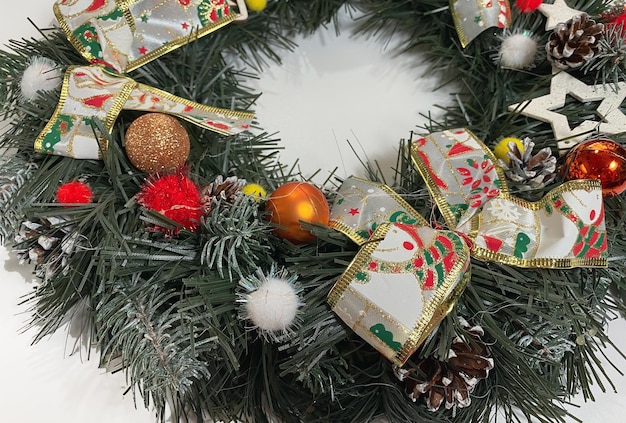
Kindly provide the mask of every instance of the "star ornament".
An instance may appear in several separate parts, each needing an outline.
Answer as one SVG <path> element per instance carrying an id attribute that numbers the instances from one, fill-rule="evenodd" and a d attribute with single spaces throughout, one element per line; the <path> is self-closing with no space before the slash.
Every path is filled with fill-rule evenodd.
<path id="1" fill-rule="evenodd" d="M 559 23 L 564 23 L 571 19 L 575 16 L 584 13 L 580 11 L 569 7 L 564 0 L 556 0 L 551 4 L 543 3 L 537 8 L 547 19 L 545 29 L 547 31 L 554 29 Z"/>
<path id="2" fill-rule="evenodd" d="M 565 151 L 587 138 L 590 132 L 596 131 L 608 134 L 616 134 L 626 131 L 626 116 L 618 109 L 626 96 L 626 82 L 620 82 L 616 84 L 608 84 L 588 85 L 565 72 L 560 72 L 551 79 L 550 94 L 508 106 L 508 110 L 551 124 L 559 150 Z M 568 94 L 581 102 L 601 101 L 596 111 L 600 121 L 586 120 L 574 128 L 570 127 L 566 116 L 554 110 L 564 106 Z"/>

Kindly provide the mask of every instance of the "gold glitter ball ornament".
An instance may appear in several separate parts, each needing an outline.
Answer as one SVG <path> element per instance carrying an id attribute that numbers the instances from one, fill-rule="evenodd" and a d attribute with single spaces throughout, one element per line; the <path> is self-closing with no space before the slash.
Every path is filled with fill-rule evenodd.
<path id="1" fill-rule="evenodd" d="M 140 170 L 147 173 L 163 173 L 172 172 L 185 163 L 189 155 L 190 149 L 189 135 L 186 130 L 177 119 L 169 115 L 160 113 L 147 113 L 133 121 L 126 132 L 125 146 L 126 154 L 133 165 Z"/>

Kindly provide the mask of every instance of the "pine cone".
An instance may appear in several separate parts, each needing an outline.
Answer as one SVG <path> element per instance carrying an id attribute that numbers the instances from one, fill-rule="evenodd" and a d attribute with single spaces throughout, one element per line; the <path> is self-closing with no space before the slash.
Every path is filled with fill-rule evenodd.
<path id="1" fill-rule="evenodd" d="M 600 47 L 599 43 L 603 36 L 604 26 L 602 23 L 597 23 L 586 14 L 583 13 L 575 17 L 564 23 L 559 23 L 554 29 L 546 45 L 547 58 L 557 67 L 561 69 L 577 68 L 581 66 L 599 52 Z"/>
<path id="2" fill-rule="evenodd" d="M 440 361 L 433 357 L 429 357 L 420 361 L 415 368 L 410 369 L 396 368 L 396 375 L 400 380 L 405 381 L 405 390 L 410 399 L 415 402 L 421 395 L 425 396 L 426 405 L 430 411 L 437 411 L 445 401 L 445 408 L 449 409 L 454 407 L 463 408 L 471 404 L 471 394 L 479 381 L 488 377 L 488 373 L 495 366 L 488 347 L 481 339 L 484 334 L 483 329 L 479 326 L 470 327 L 466 321 L 462 320 L 462 324 L 466 329 L 464 334 L 466 341 L 459 335 L 453 340 L 447 362 Z"/>
<path id="3" fill-rule="evenodd" d="M 533 149 L 535 145 L 529 138 L 525 138 L 522 142 L 524 147 L 523 153 L 519 150 L 517 145 L 513 142 L 508 142 L 509 151 L 507 154 L 510 160 L 508 164 L 500 160 L 500 165 L 504 168 L 506 176 L 511 180 L 519 184 L 520 188 L 524 190 L 541 188 L 552 182 L 556 177 L 556 157 L 552 156 L 552 152 L 548 146 L 533 155 Z"/>
<path id="4" fill-rule="evenodd" d="M 218 202 L 225 202 L 229 204 L 234 204 L 242 188 L 247 183 L 245 179 L 241 179 L 235 176 L 232 176 L 225 179 L 222 175 L 218 175 L 215 180 L 204 187 L 201 191 L 202 200 L 208 209 L 210 209 Z"/>
<path id="5" fill-rule="evenodd" d="M 23 221 L 15 238 L 15 250 L 21 264 L 27 262 L 36 264 L 35 274 L 45 280 L 49 278 L 60 269 L 65 271 L 68 259 L 75 251 L 78 244 L 78 234 L 71 232 L 72 227 L 66 224 L 66 219 L 58 217 L 41 218 L 33 221 Z"/>

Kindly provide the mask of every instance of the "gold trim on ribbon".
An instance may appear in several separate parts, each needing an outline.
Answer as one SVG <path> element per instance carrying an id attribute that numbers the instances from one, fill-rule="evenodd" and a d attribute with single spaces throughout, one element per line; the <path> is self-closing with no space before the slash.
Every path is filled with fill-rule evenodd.
<path id="1" fill-rule="evenodd" d="M 137 87 L 140 91 L 154 94 L 162 98 L 200 110 L 207 113 L 222 115 L 228 118 L 239 119 L 251 119 L 255 116 L 252 112 L 248 112 L 228 109 L 211 106 L 207 106 L 175 95 L 148 85 L 138 83 Z M 207 127 L 200 124 L 195 120 L 183 114 L 172 113 L 168 113 L 200 126 Z M 219 133 L 223 135 L 232 135 L 232 132 L 214 127 L 209 127 L 211 131 Z"/>
<path id="2" fill-rule="evenodd" d="M 51 131 L 60 113 L 64 106 L 69 93 L 69 86 L 71 70 L 79 66 L 69 66 L 64 76 L 59 100 L 56 108 L 53 114 L 36 139 L 35 138 L 34 147 L 35 151 L 40 153 L 44 153 L 46 151 L 43 147 L 43 140 L 46 134 Z"/>
<path id="3" fill-rule="evenodd" d="M 457 251 L 459 258 L 452 268 L 450 273 L 446 274 L 443 283 L 435 290 L 435 294 L 428 304 L 415 325 L 408 339 L 397 354 L 395 359 L 396 364 L 402 366 L 435 329 L 439 324 L 453 308 L 468 283 L 469 283 L 471 272 L 469 268 L 470 264 L 470 252 L 466 243 L 462 253 Z"/>
<path id="4" fill-rule="evenodd" d="M 34 142 L 34 150 L 41 153 L 46 153 L 43 143 L 45 137 L 52 129 L 61 114 L 65 114 L 64 111 L 65 104 L 69 96 L 69 86 L 71 77 L 75 68 L 83 68 L 84 66 L 75 65 L 67 67 L 64 77 L 58 104 L 52 116 Z M 115 93 L 115 98 L 112 106 L 109 110 L 103 123 L 109 135 L 112 133 L 114 124 L 117 118 L 131 94 L 133 90 L 137 87 L 138 83 L 131 79 L 126 77 L 102 70 L 106 73 L 116 78 L 126 79 L 126 82 L 122 88 Z M 97 139 L 99 147 L 98 159 L 102 159 L 103 155 L 105 155 L 108 149 L 108 141 L 105 135 L 99 135 Z M 69 150 L 68 153 L 73 153 Z"/>
<path id="5" fill-rule="evenodd" d="M 149 52 L 145 55 L 135 60 L 128 63 L 125 69 L 125 72 L 130 72 L 161 56 L 166 54 L 207 35 L 223 27 L 232 22 L 237 18 L 237 14 L 233 12 L 208 25 L 205 26 L 187 36 L 179 37 L 156 49 Z"/>
<path id="6" fill-rule="evenodd" d="M 380 189 L 401 207 L 407 211 L 410 216 L 418 221 L 417 223 L 423 226 L 429 226 L 428 221 L 420 214 L 405 200 L 396 192 L 387 185 L 352 176 L 349 179 Z M 340 232 L 357 244 L 361 245 L 368 241 L 368 238 L 365 238 L 358 234 L 358 232 L 343 223 L 343 222 L 335 220 L 331 220 L 328 226 Z"/>

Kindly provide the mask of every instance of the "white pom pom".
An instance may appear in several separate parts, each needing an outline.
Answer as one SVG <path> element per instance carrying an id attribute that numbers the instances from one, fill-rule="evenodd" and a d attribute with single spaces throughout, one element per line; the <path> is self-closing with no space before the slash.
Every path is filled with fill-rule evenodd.
<path id="1" fill-rule="evenodd" d="M 56 63 L 49 59 L 44 57 L 35 57 L 31 59 L 30 63 L 23 73 L 20 85 L 21 93 L 23 98 L 28 101 L 35 101 L 39 95 L 39 91 L 50 91 L 55 89 L 61 84 L 63 75 Z"/>
<path id="2" fill-rule="evenodd" d="M 240 283 L 247 289 L 248 293 L 239 296 L 239 302 L 243 303 L 240 315 L 245 319 L 250 320 L 254 326 L 264 338 L 275 341 L 281 336 L 289 333 L 291 329 L 298 319 L 298 312 L 302 303 L 299 296 L 300 289 L 294 284 L 296 276 L 289 277 L 285 270 L 276 272 L 273 268 L 267 276 L 259 271 L 256 276 L 252 276 Z"/>
<path id="3" fill-rule="evenodd" d="M 530 67 L 533 63 L 537 55 L 537 41 L 531 36 L 525 33 L 515 33 L 511 34 L 503 35 L 498 55 L 498 60 L 504 68 L 522 69 Z"/>

